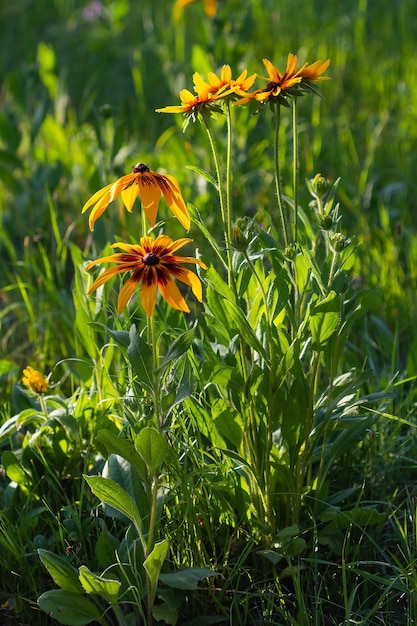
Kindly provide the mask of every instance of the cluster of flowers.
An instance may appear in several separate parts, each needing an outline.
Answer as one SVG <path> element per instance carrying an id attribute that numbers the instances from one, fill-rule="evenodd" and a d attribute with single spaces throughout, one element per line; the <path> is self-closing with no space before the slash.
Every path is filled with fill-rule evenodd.
<path id="1" fill-rule="evenodd" d="M 141 237 L 139 244 L 134 245 L 121 242 L 114 243 L 111 247 L 121 249 L 118 253 L 100 258 L 87 264 L 87 270 L 102 263 L 115 264 L 97 277 L 88 293 L 92 293 L 116 274 L 130 274 L 119 293 L 117 309 L 120 314 L 139 286 L 142 305 L 147 316 L 151 317 L 154 313 L 158 290 L 171 307 L 188 313 L 190 310 L 174 279 L 187 284 L 198 301 L 202 301 L 202 283 L 196 274 L 183 265 L 196 264 L 207 270 L 205 264 L 197 258 L 177 256 L 173 254 L 192 240 L 186 237 L 174 241 L 166 235 L 160 235 L 154 239 L 148 236 Z M 201 117 L 207 121 L 212 112 L 222 112 L 221 102 L 243 105 L 253 100 L 262 105 L 266 103 L 288 106 L 288 96 L 295 97 L 316 89 L 313 82 L 327 79 L 323 74 L 330 62 L 319 60 L 309 66 L 306 62 L 297 69 L 297 56 L 289 53 L 286 69 L 283 73 L 267 59 L 263 60 L 268 76 L 259 76 L 255 73 L 249 76 L 246 69 L 234 80 L 230 65 L 224 65 L 219 76 L 210 71 L 207 82 L 197 73 L 193 74 L 194 93 L 186 89 L 180 91 L 181 104 L 164 107 L 155 111 L 167 113 L 182 113 L 185 117 L 185 126 Z M 155 225 L 160 200 L 163 195 L 169 207 L 186 230 L 190 229 L 190 217 L 177 180 L 172 176 L 151 171 L 147 165 L 138 162 L 133 168 L 131 173 L 97 191 L 84 205 L 82 213 L 90 209 L 89 226 L 92 231 L 96 221 L 114 200 L 120 196 L 127 210 L 131 213 L 136 198 L 140 198 L 143 210 L 151 226 Z M 41 374 L 29 366 L 24 372 L 23 383 L 40 394 L 47 390 L 47 382 Z M 266 82 L 265 88 L 251 91 L 257 77 Z"/>
<path id="2" fill-rule="evenodd" d="M 288 96 L 298 96 L 310 91 L 316 91 L 313 82 L 329 79 L 329 77 L 321 76 L 330 64 L 330 60 L 323 61 L 319 60 L 309 66 L 306 62 L 298 70 L 297 65 L 297 56 L 291 53 L 288 56 L 286 69 L 283 73 L 267 59 L 262 59 L 268 75 L 268 77 L 260 76 L 255 73 L 247 77 L 247 70 L 243 71 L 237 79 L 232 79 L 232 73 L 229 65 L 224 65 L 221 71 L 220 77 L 211 72 L 208 76 L 208 83 L 196 72 L 193 76 L 195 94 L 186 89 L 181 90 L 180 95 L 181 105 L 175 105 L 157 109 L 156 112 L 173 113 L 183 113 L 188 121 L 195 121 L 199 113 L 219 110 L 218 101 L 229 98 L 235 100 L 234 105 L 242 105 L 254 100 L 262 105 L 267 102 L 288 106 Z M 249 92 L 257 78 L 267 82 L 266 87 Z"/>
<path id="3" fill-rule="evenodd" d="M 205 268 L 204 264 L 196 258 L 172 256 L 174 252 L 192 240 L 183 238 L 175 242 L 165 235 L 161 235 L 153 241 L 150 237 L 143 237 L 138 246 L 119 242 L 112 245 L 124 251 L 94 261 L 88 265 L 87 269 L 106 261 L 117 264 L 99 276 L 90 289 L 91 293 L 116 274 L 131 272 L 130 277 L 121 289 L 118 299 L 118 313 L 122 311 L 141 283 L 141 301 L 147 315 L 151 316 L 154 311 L 158 288 L 165 300 L 173 307 L 189 313 L 189 308 L 174 281 L 174 277 L 190 286 L 197 299 L 201 302 L 201 282 L 195 274 L 181 265 L 185 263 L 195 263 Z M 199 114 L 206 115 L 214 111 L 220 111 L 219 100 L 234 100 L 236 104 L 245 104 L 252 100 L 286 105 L 288 96 L 296 96 L 312 89 L 313 81 L 326 79 L 321 75 L 331 62 L 319 60 L 310 65 L 306 63 L 297 69 L 297 55 L 289 54 L 285 72 L 281 73 L 268 59 L 262 60 L 269 76 L 260 78 L 266 81 L 266 87 L 249 92 L 258 74 L 249 75 L 246 69 L 234 80 L 230 65 L 224 65 L 219 76 L 210 71 L 207 82 L 196 72 L 193 76 L 195 94 L 184 88 L 180 93 L 181 105 L 167 106 L 156 111 L 167 113 L 184 113 L 187 122 L 196 120 Z M 90 230 L 94 229 L 95 222 L 120 194 L 127 211 L 131 211 L 135 200 L 139 196 L 145 213 L 151 225 L 154 226 L 160 199 L 163 194 L 168 205 L 185 229 L 190 228 L 190 218 L 178 183 L 174 177 L 153 172 L 142 162 L 133 167 L 132 173 L 101 189 L 88 200 L 82 209 L 83 213 L 92 207 L 89 219 Z"/>

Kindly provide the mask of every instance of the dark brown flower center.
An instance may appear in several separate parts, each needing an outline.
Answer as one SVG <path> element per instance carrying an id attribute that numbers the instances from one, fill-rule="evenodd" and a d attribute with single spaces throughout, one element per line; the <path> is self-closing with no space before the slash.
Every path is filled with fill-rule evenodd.
<path id="1" fill-rule="evenodd" d="M 150 252 L 143 256 L 143 263 L 150 266 L 154 266 L 159 264 L 160 260 L 157 254 L 153 253 L 154 252 Z"/>
<path id="2" fill-rule="evenodd" d="M 280 87 L 280 83 L 279 82 L 271 81 L 269 83 L 268 81 L 265 91 L 271 91 L 277 88 L 278 87 Z"/>
<path id="3" fill-rule="evenodd" d="M 132 173 L 140 173 L 149 172 L 150 170 L 148 166 L 146 164 L 142 163 L 138 163 L 132 167 Z"/>

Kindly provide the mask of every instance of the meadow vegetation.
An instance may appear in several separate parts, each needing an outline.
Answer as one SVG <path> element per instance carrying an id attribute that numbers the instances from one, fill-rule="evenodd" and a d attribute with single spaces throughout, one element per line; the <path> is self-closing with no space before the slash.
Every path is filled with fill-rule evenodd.
<path id="1" fill-rule="evenodd" d="M 0 623 L 9 625 L 100 624 L 104 626 L 222 624 L 238 626 L 409 625 L 417 622 L 416 422 L 417 312 L 416 156 L 417 8 L 414 0 L 346 0 L 339 3 L 263 0 L 192 1 L 175 14 L 173 0 L 23 1 L 0 6 L 0 255 L 2 266 L 0 281 Z M 298 67 L 330 59 L 310 80 L 307 74 L 266 98 L 235 105 L 241 94 L 224 90 L 180 114 L 155 111 L 179 103 L 180 90 L 193 90 L 194 71 L 207 81 L 229 64 L 235 79 L 244 71 L 266 77 L 265 58 L 283 71 L 295 53 Z M 145 178 L 150 189 L 169 189 L 154 219 L 143 196 L 128 212 L 118 192 L 93 225 L 89 200 L 97 191 L 133 172 L 131 190 Z M 121 261 L 114 243 L 148 261 L 128 298 L 117 299 L 130 276 L 100 282 L 101 271 Z M 168 285 L 184 265 L 193 273 L 157 295 L 144 284 L 156 263 Z M 266 89 L 266 81 L 258 78 L 246 90 Z M 181 217 L 183 197 L 190 219 Z"/>

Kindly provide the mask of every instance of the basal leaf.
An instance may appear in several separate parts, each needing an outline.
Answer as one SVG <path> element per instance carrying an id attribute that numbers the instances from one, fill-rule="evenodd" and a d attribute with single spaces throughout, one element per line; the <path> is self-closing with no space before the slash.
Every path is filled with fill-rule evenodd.
<path id="1" fill-rule="evenodd" d="M 100 476 L 84 476 L 91 490 L 100 500 L 124 514 L 132 521 L 141 536 L 142 532 L 142 521 L 137 507 L 135 503 L 125 490 L 112 480 L 108 478 L 104 478 Z"/>
<path id="2" fill-rule="evenodd" d="M 98 329 L 103 330 L 113 338 L 116 342 L 116 343 L 125 348 L 129 346 L 130 341 L 129 332 L 122 330 L 115 330 L 108 327 L 106 325 L 99 322 L 92 322 L 89 327 L 93 328 L 97 327 Z"/>
<path id="3" fill-rule="evenodd" d="M 80 583 L 77 570 L 72 566 L 68 558 L 53 553 L 47 550 L 39 549 L 38 554 L 43 564 L 46 568 L 54 581 L 61 589 L 69 593 L 81 594 L 83 593 L 83 589 Z"/>
<path id="4" fill-rule="evenodd" d="M 332 292 L 325 298 L 313 301 L 311 305 L 309 322 L 311 331 L 313 348 L 320 351 L 325 345 L 328 340 L 337 329 L 340 321 L 340 313 L 339 296 L 334 292 Z"/>
<path id="5" fill-rule="evenodd" d="M 2 464 L 8 477 L 12 481 L 14 481 L 22 487 L 27 488 L 31 483 L 31 478 L 29 474 L 25 471 L 20 462 L 14 453 L 9 450 L 5 450 L 2 455 Z"/>
<path id="6" fill-rule="evenodd" d="M 169 448 L 166 436 L 150 427 L 146 427 L 140 431 L 136 438 L 135 443 L 136 449 L 143 459 L 147 467 L 149 473 L 153 476 L 157 475 L 164 460 Z"/>
<path id="7" fill-rule="evenodd" d="M 137 376 L 141 384 L 148 388 L 151 391 L 153 391 L 153 355 L 150 347 L 137 331 L 135 325 L 132 325 L 130 332 L 130 343 L 127 352 L 128 357 L 134 372 Z"/>
<path id="8" fill-rule="evenodd" d="M 210 577 L 217 576 L 217 572 L 206 568 L 192 567 L 184 567 L 175 572 L 160 574 L 159 579 L 162 582 L 166 585 L 177 589 L 188 590 L 196 590 L 200 581 Z"/>
<path id="9" fill-rule="evenodd" d="M 75 594 L 60 589 L 58 590 L 51 590 L 44 593 L 37 600 L 39 607 L 51 617 L 62 624 L 70 626 L 83 626 L 90 623 L 107 624 L 97 606 L 87 598 L 81 595 Z"/>
<path id="10" fill-rule="evenodd" d="M 189 348 L 192 344 L 193 339 L 194 335 L 194 328 L 191 329 L 183 333 L 173 341 L 168 350 L 158 371 L 162 371 L 169 363 L 183 355 Z"/>
<path id="11" fill-rule="evenodd" d="M 79 568 L 79 579 L 82 586 L 87 593 L 96 594 L 100 596 L 108 602 L 113 603 L 117 602 L 121 584 L 120 581 L 95 574 L 88 569 L 85 565 L 84 565 Z"/>
<path id="12" fill-rule="evenodd" d="M 146 469 L 142 458 L 135 449 L 133 443 L 125 438 L 116 436 L 113 432 L 108 429 L 102 429 L 98 431 L 97 438 L 98 441 L 104 444 L 109 454 L 116 454 L 125 459 L 135 467 L 144 481 L 146 477 Z"/>
<path id="13" fill-rule="evenodd" d="M 153 549 L 144 562 L 144 567 L 147 573 L 151 588 L 151 599 L 148 598 L 148 602 L 154 599 L 161 569 L 167 554 L 169 546 L 168 541 L 164 539 L 154 545 Z"/>

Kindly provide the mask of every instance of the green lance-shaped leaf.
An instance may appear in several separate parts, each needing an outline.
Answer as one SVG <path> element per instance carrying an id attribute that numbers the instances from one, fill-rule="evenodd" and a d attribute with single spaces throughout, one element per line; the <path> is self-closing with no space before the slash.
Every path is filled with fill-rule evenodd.
<path id="1" fill-rule="evenodd" d="M 134 525 L 138 533 L 143 546 L 145 545 L 142 530 L 142 520 L 138 509 L 134 501 L 122 487 L 110 479 L 98 476 L 84 476 L 92 492 L 103 502 L 119 511 L 128 517 Z"/>
<path id="2" fill-rule="evenodd" d="M 7 450 L 2 453 L 2 464 L 9 479 L 15 482 L 24 488 L 28 488 L 31 484 L 32 480 L 29 474 L 22 466 L 19 460 L 13 452 Z"/>
<path id="3" fill-rule="evenodd" d="M 112 604 L 116 603 L 118 599 L 119 591 L 121 585 L 120 581 L 104 577 L 93 573 L 84 565 L 79 568 L 79 579 L 82 586 L 87 593 L 98 595 L 108 602 Z"/>
<path id="4" fill-rule="evenodd" d="M 119 345 L 123 348 L 128 348 L 130 341 L 129 332 L 124 330 L 120 331 L 121 330 L 115 330 L 108 327 L 106 325 L 99 322 L 91 322 L 89 326 L 93 329 L 98 328 L 96 329 L 103 330 L 113 338 L 116 342 Z"/>
<path id="5" fill-rule="evenodd" d="M 130 332 L 130 343 L 128 347 L 127 354 L 133 370 L 138 377 L 140 383 L 146 387 L 152 392 L 154 387 L 153 374 L 153 358 L 152 349 L 140 335 L 137 331 L 135 325 L 132 325 Z"/>
<path id="6" fill-rule="evenodd" d="M 102 615 L 97 606 L 87 598 L 81 595 L 70 593 L 61 589 L 47 591 L 42 594 L 37 601 L 40 608 L 53 618 L 62 624 L 72 626 L 83 626 L 92 622 L 104 625 L 107 623 L 102 617 Z"/>
<path id="7" fill-rule="evenodd" d="M 126 439 L 115 435 L 110 429 L 102 429 L 98 431 L 97 438 L 98 441 L 104 444 L 109 454 L 117 454 L 126 460 L 137 469 L 142 479 L 145 480 L 146 476 L 146 470 L 144 462 L 142 458 L 135 449 L 133 443 Z"/>
<path id="8" fill-rule="evenodd" d="M 146 571 L 150 585 L 150 598 L 147 599 L 152 605 L 155 597 L 160 572 L 168 551 L 169 546 L 168 541 L 164 539 L 154 545 L 153 549 L 144 562 L 144 567 Z"/>
<path id="9" fill-rule="evenodd" d="M 60 588 L 68 593 L 75 594 L 83 594 L 83 589 L 80 583 L 77 570 L 72 566 L 67 558 L 53 553 L 47 550 L 39 549 L 38 554 L 43 564 L 46 568 L 54 581 Z"/>
<path id="10" fill-rule="evenodd" d="M 325 527 L 324 531 L 345 529 L 353 525 L 363 528 L 371 525 L 382 524 L 387 518 L 387 512 L 381 512 L 376 509 L 368 507 L 358 507 L 349 511 L 341 511 L 335 512 L 330 522 Z"/>
<path id="11" fill-rule="evenodd" d="M 337 329 L 340 319 L 339 297 L 333 290 L 322 300 L 317 299 L 313 300 L 311 305 L 309 321 L 312 338 L 312 345 L 315 350 L 321 350 L 332 335 Z"/>
<path id="12" fill-rule="evenodd" d="M 175 572 L 160 574 L 159 579 L 164 584 L 170 587 L 183 590 L 196 590 L 200 581 L 207 578 L 217 576 L 217 572 L 206 568 L 190 567 L 183 567 Z"/>
<path id="13" fill-rule="evenodd" d="M 164 603 L 153 606 L 152 611 L 153 618 L 157 621 L 162 621 L 171 626 L 176 626 L 178 619 L 178 610 L 170 608 L 164 601 Z"/>
<path id="14" fill-rule="evenodd" d="M 144 427 L 137 436 L 135 442 L 136 449 L 143 459 L 151 476 L 157 476 L 167 453 L 169 448 L 166 436 L 150 427 Z"/>
<path id="15" fill-rule="evenodd" d="M 342 321 L 336 335 L 332 337 L 330 344 L 331 351 L 328 355 L 328 365 L 329 371 L 336 371 L 338 363 L 345 347 L 346 342 L 353 324 L 367 313 L 371 308 L 375 301 L 375 294 L 373 290 L 364 290 L 356 296 L 353 309 L 348 312 Z"/>
<path id="16" fill-rule="evenodd" d="M 306 432 L 308 416 L 309 393 L 307 377 L 302 378 L 303 374 L 300 373 L 294 380 L 292 384 L 287 397 L 284 402 L 282 413 L 282 422 L 281 429 L 282 435 L 288 447 L 291 468 L 295 467 L 297 461 L 300 448 L 305 444 L 310 433 Z"/>
<path id="17" fill-rule="evenodd" d="M 168 350 L 165 356 L 161 365 L 158 369 L 158 373 L 159 372 L 163 371 L 170 362 L 177 359 L 185 353 L 189 349 L 192 344 L 193 339 L 194 335 L 194 328 L 191 329 L 183 333 L 173 341 Z"/>

